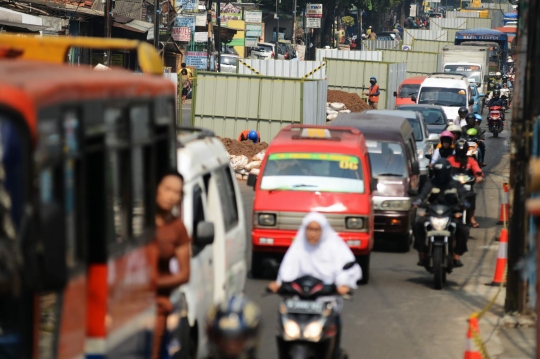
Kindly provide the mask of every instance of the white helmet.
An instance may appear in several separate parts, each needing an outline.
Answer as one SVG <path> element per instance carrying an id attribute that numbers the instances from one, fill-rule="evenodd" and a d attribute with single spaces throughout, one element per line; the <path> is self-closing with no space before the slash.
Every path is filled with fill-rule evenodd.
<path id="1" fill-rule="evenodd" d="M 496 76 L 501 76 L 501 72 L 496 72 Z"/>
<path id="2" fill-rule="evenodd" d="M 513 63 L 514 61 L 510 56 L 507 60 L 508 63 Z"/>

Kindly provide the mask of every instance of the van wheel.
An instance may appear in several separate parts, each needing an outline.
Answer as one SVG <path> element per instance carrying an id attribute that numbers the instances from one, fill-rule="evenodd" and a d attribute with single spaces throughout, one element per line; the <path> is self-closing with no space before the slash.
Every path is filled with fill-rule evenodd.
<path id="1" fill-rule="evenodd" d="M 264 272 L 264 268 L 262 264 L 263 259 L 262 255 L 258 253 L 252 252 L 251 269 L 251 275 L 253 279 L 258 279 L 263 277 Z"/>
<path id="2" fill-rule="evenodd" d="M 368 284 L 370 276 L 370 254 L 366 254 L 368 255 L 356 256 L 357 262 L 360 266 L 362 270 L 362 279 L 356 283 L 359 284 Z"/>

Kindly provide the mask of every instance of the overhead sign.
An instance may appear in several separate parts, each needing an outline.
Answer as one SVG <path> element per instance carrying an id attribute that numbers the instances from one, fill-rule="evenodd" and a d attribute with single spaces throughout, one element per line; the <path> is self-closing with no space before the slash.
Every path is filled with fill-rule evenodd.
<path id="1" fill-rule="evenodd" d="M 322 18 L 323 10 L 323 5 L 321 4 L 308 4 L 306 7 L 306 17 L 311 18 Z"/>
<path id="2" fill-rule="evenodd" d="M 191 52 L 187 51 L 186 54 L 185 61 L 187 66 L 192 66 L 196 68 L 197 69 L 206 70 L 207 68 L 207 53 L 205 52 Z"/>
<path id="3" fill-rule="evenodd" d="M 309 28 L 321 28 L 321 18 L 306 18 L 306 27 Z"/>
<path id="4" fill-rule="evenodd" d="M 244 14 L 244 19 L 246 23 L 262 23 L 262 11 L 245 11 Z"/>
<path id="5" fill-rule="evenodd" d="M 173 27 L 172 30 L 172 36 L 174 41 L 185 42 L 190 42 L 191 40 L 191 29 L 188 27 Z"/>
<path id="6" fill-rule="evenodd" d="M 208 33 L 206 32 L 195 32 L 194 39 L 195 42 L 207 42 L 208 40 Z"/>
<path id="7" fill-rule="evenodd" d="M 245 26 L 246 32 L 245 36 L 248 37 L 255 37 L 255 38 L 263 36 L 262 35 L 262 24 L 246 24 Z"/>

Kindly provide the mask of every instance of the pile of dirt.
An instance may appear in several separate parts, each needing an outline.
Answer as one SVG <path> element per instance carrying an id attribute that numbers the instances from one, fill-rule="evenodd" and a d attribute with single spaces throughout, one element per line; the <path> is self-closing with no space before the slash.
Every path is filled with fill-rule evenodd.
<path id="1" fill-rule="evenodd" d="M 369 105 L 363 100 L 355 93 L 350 93 L 338 90 L 328 90 L 327 95 L 327 102 L 331 103 L 333 102 L 337 102 L 345 104 L 346 108 L 352 112 L 361 112 L 370 109 Z"/>
<path id="2" fill-rule="evenodd" d="M 250 161 L 253 156 L 260 152 L 264 150 L 269 146 L 267 142 L 262 142 L 255 144 L 251 141 L 245 141 L 239 142 L 236 140 L 228 138 L 217 137 L 220 139 L 224 145 L 229 155 L 236 155 L 234 156 L 242 155 L 246 156 Z"/>

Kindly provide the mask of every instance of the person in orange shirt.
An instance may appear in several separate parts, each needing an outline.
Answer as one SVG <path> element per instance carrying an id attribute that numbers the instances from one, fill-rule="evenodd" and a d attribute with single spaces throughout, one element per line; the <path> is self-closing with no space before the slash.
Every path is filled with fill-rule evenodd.
<path id="1" fill-rule="evenodd" d="M 241 132 L 238 138 L 238 142 L 247 141 L 245 140 L 250 140 L 254 143 L 259 143 L 260 141 L 260 134 L 257 132 L 253 130 L 245 130 Z"/>
<path id="2" fill-rule="evenodd" d="M 376 76 L 371 76 L 370 81 L 371 85 L 368 92 L 363 92 L 364 95 L 368 95 L 368 103 L 372 109 L 378 109 L 378 105 L 380 93 L 379 86 L 377 83 Z"/>

